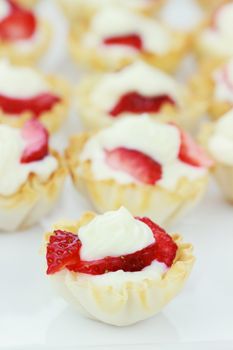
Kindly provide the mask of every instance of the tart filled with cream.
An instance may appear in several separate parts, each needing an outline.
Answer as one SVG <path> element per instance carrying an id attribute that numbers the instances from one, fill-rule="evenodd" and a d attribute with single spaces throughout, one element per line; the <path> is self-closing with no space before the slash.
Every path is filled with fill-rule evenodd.
<path id="1" fill-rule="evenodd" d="M 47 48 L 50 41 L 50 28 L 47 23 L 44 22 L 37 18 L 36 14 L 27 8 L 23 6 L 18 2 L 14 0 L 2 0 L 0 4 L 0 48 L 1 56 L 7 57 L 11 60 L 17 63 L 33 63 L 42 56 Z"/>
<path id="2" fill-rule="evenodd" d="M 156 120 L 165 121 L 174 121 L 185 128 L 192 129 L 196 122 L 202 115 L 203 110 L 196 103 L 194 96 L 190 90 L 184 87 L 167 74 L 156 68 L 142 61 L 138 61 L 116 72 L 102 74 L 91 74 L 83 79 L 77 90 L 77 99 L 79 113 L 85 126 L 91 129 L 96 129 L 107 126 L 123 117 L 128 116 L 139 118 L 144 113 L 146 113 Z"/>
<path id="3" fill-rule="evenodd" d="M 61 190 L 65 174 L 60 156 L 55 152 L 49 150 L 49 138 L 47 130 L 36 120 L 32 120 L 26 122 L 22 129 L 16 129 L 6 125 L 0 124 L 0 224 L 0 230 L 15 230 L 30 226 L 42 218 L 53 206 Z"/>
<path id="4" fill-rule="evenodd" d="M 224 1 L 214 12 L 207 24 L 207 25 L 198 32 L 196 40 L 197 42 L 197 49 L 202 58 L 206 57 L 212 60 L 217 59 L 228 58 L 233 55 L 233 49 L 231 44 L 233 39 L 233 1 Z"/>
<path id="5" fill-rule="evenodd" d="M 109 5 L 113 6 L 121 6 L 121 7 L 148 15 L 152 15 L 161 8 L 165 1 L 166 0 L 57 0 L 57 2 L 62 8 L 67 16 L 72 20 L 76 20 L 86 18 L 90 18 L 96 11 L 100 10 Z"/>
<path id="6" fill-rule="evenodd" d="M 66 153 L 68 163 L 74 183 L 78 189 L 89 196 L 98 211 L 102 212 L 116 209 L 123 205 L 129 209 L 134 215 L 146 215 L 151 217 L 159 223 L 168 224 L 189 207 L 195 204 L 205 191 L 208 174 L 208 167 L 212 164 L 210 160 L 196 144 L 189 135 L 174 125 L 155 122 L 145 115 L 137 119 L 125 118 L 117 122 L 112 126 L 96 133 L 95 135 L 85 134 L 77 135 L 72 138 Z"/>
<path id="7" fill-rule="evenodd" d="M 66 117 L 68 113 L 68 92 L 69 90 L 66 83 L 61 79 L 54 76 L 46 76 L 32 68 L 24 66 L 13 66 L 3 59 L 0 63 L 0 123 L 6 123 L 17 127 L 21 127 L 27 119 L 34 118 L 38 119 L 47 127 L 50 132 L 55 131 L 59 128 Z M 26 81 L 26 85 L 22 83 Z"/>
<path id="8" fill-rule="evenodd" d="M 119 7 L 106 7 L 99 11 L 88 21 L 82 21 L 76 27 L 74 24 L 70 37 L 70 47 L 72 55 L 77 62 L 86 65 L 91 68 L 104 70 L 111 69 L 118 69 L 140 58 L 165 70 L 175 70 L 187 48 L 187 35 L 179 33 L 174 33 L 169 29 L 159 22 L 147 17 L 133 13 L 126 9 Z"/>
<path id="9" fill-rule="evenodd" d="M 191 270 L 194 260 L 192 253 L 192 245 L 182 244 L 179 235 L 170 236 L 159 226 L 147 217 L 134 217 L 123 207 L 118 210 L 110 212 L 97 216 L 91 213 L 86 213 L 79 221 L 55 226 L 55 230 L 46 235 L 47 246 L 46 248 L 47 274 L 67 301 L 73 303 L 80 311 L 89 317 L 100 321 L 119 326 L 129 325 L 152 316 L 158 312 L 179 292 Z M 169 281 L 173 281 L 171 286 Z"/>
<path id="10" fill-rule="evenodd" d="M 229 202 L 233 203 L 233 109 L 232 109 L 221 117 L 219 120 L 214 123 L 208 123 L 202 126 L 202 129 L 200 135 L 200 140 L 203 145 L 209 154 L 215 162 L 215 166 L 213 168 L 213 173 L 225 197 Z"/>

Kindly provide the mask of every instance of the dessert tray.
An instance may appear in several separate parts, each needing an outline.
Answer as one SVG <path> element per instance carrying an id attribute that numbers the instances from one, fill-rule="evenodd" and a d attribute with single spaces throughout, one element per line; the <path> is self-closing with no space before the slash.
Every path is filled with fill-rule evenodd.
<path id="1" fill-rule="evenodd" d="M 44 232 L 56 221 L 65 218 L 69 220 L 77 219 L 84 211 L 92 209 L 91 204 L 74 190 L 70 179 L 68 177 L 63 193 L 55 210 L 38 225 L 26 231 L 0 235 L 0 273 L 1 277 L 0 310 L 0 350 L 45 350 L 54 349 L 59 350 L 86 349 L 105 350 L 109 349 L 130 350 L 148 350 L 152 349 L 165 350 L 210 350 L 233 350 L 233 264 L 232 260 L 233 234 L 233 222 L 232 207 L 225 202 L 215 184 L 211 182 L 208 192 L 200 205 L 190 214 L 170 228 L 169 232 L 181 233 L 186 242 L 192 242 L 195 249 L 194 253 L 197 259 L 194 269 L 182 293 L 155 317 L 132 326 L 121 328 L 111 326 L 81 317 L 59 297 L 55 295 L 44 273 L 44 267 L 39 249 Z M 55 39 L 49 52 L 42 62 L 40 67 L 47 73 L 58 73 L 75 84 L 83 73 L 77 69 L 68 56 L 66 45 L 67 22 L 51 0 L 43 0 L 37 10 L 50 20 L 55 29 Z M 176 27 L 186 28 L 196 24 L 202 13 L 192 0 L 170 0 L 163 12 L 163 16 Z M 71 109 L 70 117 L 63 129 L 54 136 L 52 141 L 53 147 L 62 150 L 66 147 L 70 135 L 81 130 L 75 111 Z M 180 75 L 180 79 L 193 69 L 192 59 L 187 59 Z"/>

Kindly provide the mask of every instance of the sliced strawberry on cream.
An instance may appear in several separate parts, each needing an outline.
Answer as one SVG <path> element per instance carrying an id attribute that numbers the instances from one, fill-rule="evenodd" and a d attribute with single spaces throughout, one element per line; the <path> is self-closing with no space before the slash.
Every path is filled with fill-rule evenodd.
<path id="1" fill-rule="evenodd" d="M 117 104 L 110 112 L 110 116 L 116 117 L 121 114 L 124 113 L 140 114 L 143 113 L 157 113 L 161 110 L 164 105 L 170 105 L 174 106 L 176 103 L 170 96 L 166 95 L 148 96 L 143 96 L 136 92 L 129 92 L 121 97 Z"/>
<path id="2" fill-rule="evenodd" d="M 132 218 L 131 214 L 125 209 L 121 208 L 116 212 L 116 216 L 114 219 L 114 212 L 110 212 L 98 217 L 80 230 L 80 233 L 74 234 L 60 230 L 55 232 L 50 238 L 47 248 L 47 274 L 52 274 L 66 268 L 71 271 L 93 275 L 100 275 L 121 270 L 125 272 L 138 272 L 151 265 L 153 261 L 165 264 L 167 268 L 171 267 L 176 255 L 177 249 L 177 245 L 167 233 L 160 227 L 148 218 Z M 137 231 L 140 230 L 142 235 L 141 240 L 142 249 L 131 252 L 135 241 L 125 242 L 130 252 L 129 254 L 113 255 L 91 260 L 90 256 L 88 260 L 82 260 L 82 250 L 92 251 L 91 247 L 84 246 L 90 244 L 99 237 L 100 240 L 104 239 L 105 251 L 112 252 L 113 247 L 111 237 L 108 238 L 109 242 L 104 238 L 107 229 L 111 228 L 113 222 L 120 217 L 124 221 L 115 225 L 114 230 L 115 247 L 117 251 L 121 245 L 124 252 L 123 231 L 127 228 L 133 232 L 125 232 L 125 240 Z M 147 236 L 147 240 L 142 238 L 145 233 Z M 140 244 L 140 235 L 139 240 L 136 244 Z M 86 237 L 82 236 L 85 232 Z M 146 242 L 150 242 L 147 246 Z M 148 240 L 151 236 L 151 241 Z M 116 245 L 118 240 L 118 247 Z M 94 228 L 95 224 L 97 228 Z"/>
<path id="3" fill-rule="evenodd" d="M 24 40 L 28 39 L 32 37 L 36 31 L 37 27 L 37 21 L 35 15 L 30 11 L 21 7 L 12 0 L 5 0 L 9 8 L 9 13 L 5 17 L 0 20 L 0 39 L 4 41 L 9 41 L 14 42 L 20 40 Z"/>
<path id="4" fill-rule="evenodd" d="M 119 147 L 112 150 L 106 150 L 106 163 L 112 168 L 119 171 L 123 171 L 129 174 L 137 180 L 143 183 L 153 185 L 159 180 L 161 179 L 162 175 L 162 168 L 160 164 L 150 157 L 140 151 L 129 149 L 123 147 Z"/>
<path id="5" fill-rule="evenodd" d="M 138 34 L 130 34 L 128 35 L 123 35 L 108 37 L 103 40 L 103 43 L 106 45 L 113 45 L 128 46 L 140 51 L 143 49 L 143 44 L 142 40 Z"/>
<path id="6" fill-rule="evenodd" d="M 21 133 L 23 138 L 26 143 L 26 146 L 23 152 L 23 154 L 21 158 L 21 163 L 29 163 L 35 161 L 41 160 L 42 159 L 46 156 L 48 155 L 48 142 L 49 136 L 47 130 L 36 120 L 31 120 L 27 122 L 26 122 L 23 128 Z"/>
<path id="7" fill-rule="evenodd" d="M 211 167 L 213 164 L 213 162 L 206 154 L 194 141 L 190 135 L 180 129 L 181 144 L 179 152 L 179 158 L 181 161 L 193 166 L 198 167 Z"/>

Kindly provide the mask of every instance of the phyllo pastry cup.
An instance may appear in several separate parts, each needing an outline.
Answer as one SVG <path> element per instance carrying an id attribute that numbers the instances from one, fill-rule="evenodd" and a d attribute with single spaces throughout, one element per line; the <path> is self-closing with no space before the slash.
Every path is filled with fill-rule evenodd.
<path id="1" fill-rule="evenodd" d="M 67 302 L 72 304 L 76 308 L 78 312 L 87 317 L 96 320 L 116 326 L 127 326 L 148 318 L 156 314 L 178 294 L 181 290 L 192 269 L 195 259 L 192 253 L 192 245 L 183 243 L 180 235 L 175 234 L 170 237 L 177 248 L 175 257 L 170 267 L 156 277 L 142 276 L 134 279 L 129 275 L 139 274 L 144 271 L 134 272 L 130 272 L 118 271 L 111 273 L 112 277 L 105 279 L 106 275 L 110 275 L 106 271 L 105 275 L 97 276 L 71 271 L 67 268 L 49 275 L 53 285 L 57 291 Z M 62 230 L 78 235 L 80 230 L 86 225 L 91 223 L 96 215 L 92 213 L 85 213 L 78 221 L 72 222 L 65 222 L 55 225 L 54 228 L 58 233 Z M 54 233 L 53 231 L 46 234 L 46 243 L 48 243 Z M 122 273 L 127 275 L 123 280 L 119 280 L 118 272 L 122 277 Z M 98 282 L 99 277 L 104 277 L 105 282 Z M 53 247 L 48 247 L 47 253 Z"/>
<path id="2" fill-rule="evenodd" d="M 26 121 L 35 118 L 43 124 L 50 133 L 56 132 L 62 125 L 68 116 L 70 100 L 70 88 L 67 82 L 62 78 L 52 75 L 45 75 L 41 72 L 34 69 L 28 66 L 15 66 L 10 64 L 6 61 L 2 60 L 0 63 L 0 77 L 1 81 L 0 86 L 0 124 L 7 124 L 16 128 L 20 128 L 24 125 Z M 24 87 L 21 85 L 24 78 L 28 85 Z"/>
<path id="3" fill-rule="evenodd" d="M 98 12 L 90 20 L 83 20 L 71 27 L 69 39 L 69 46 L 71 55 L 76 63 L 92 70 L 105 71 L 109 71 L 121 69 L 127 65 L 140 59 L 163 70 L 170 72 L 174 72 L 177 68 L 183 58 L 189 50 L 191 40 L 189 34 L 180 32 L 172 32 L 170 28 L 152 19 L 145 16 L 135 14 L 129 11 L 125 11 L 119 8 L 107 8 Z M 119 25 L 117 29 L 116 23 L 123 20 L 125 26 L 128 26 L 128 17 L 130 17 L 129 22 L 133 25 L 129 35 L 129 29 L 124 33 L 123 28 L 119 33 Z M 157 39 L 153 44 L 149 43 L 151 39 L 150 35 L 151 31 L 157 31 L 156 35 Z M 155 48 L 159 42 L 164 47 Z M 108 26 L 113 23 L 113 28 Z M 105 22 L 109 24 L 105 27 Z M 103 28 L 107 28 L 106 33 Z"/>
<path id="4" fill-rule="evenodd" d="M 106 6 L 105 1 L 99 1 L 99 4 L 93 4 L 93 1 L 83 0 L 55 0 L 57 2 L 68 19 L 72 21 L 76 21 L 82 19 L 88 19 L 92 17 L 95 13 L 97 11 L 105 6 Z M 140 0 L 135 2 L 135 6 L 130 0 L 124 0 L 120 5 L 126 8 L 131 10 L 148 16 L 152 16 L 154 14 L 159 11 L 164 4 L 166 0 Z M 106 5 L 114 4 L 114 1 L 108 0 Z M 115 4 L 119 4 L 119 2 L 115 0 Z"/>
<path id="5" fill-rule="evenodd" d="M 232 35 L 233 11 L 233 1 L 225 0 L 209 15 L 197 29 L 194 34 L 194 46 L 197 57 L 200 62 L 205 62 L 210 65 L 217 60 L 226 60 L 232 57 L 233 52 L 231 44 L 233 36 Z"/>
<path id="6" fill-rule="evenodd" d="M 188 88 L 176 82 L 172 77 L 150 65 L 143 62 L 135 62 L 119 71 L 108 73 L 92 73 L 83 78 L 77 87 L 75 92 L 77 104 L 78 115 L 81 119 L 83 124 L 86 129 L 95 130 L 109 126 L 118 120 L 127 116 L 134 118 L 140 118 L 140 114 L 147 113 L 150 117 L 156 121 L 167 122 L 173 122 L 185 129 L 193 131 L 196 125 L 206 112 L 208 105 L 205 99 L 199 99 L 197 104 L 196 97 L 200 95 L 198 89 L 191 84 Z M 150 88 L 145 89 L 145 85 L 150 85 Z"/>
<path id="7" fill-rule="evenodd" d="M 0 187 L 0 231 L 14 231 L 24 229 L 33 225 L 41 220 L 54 206 L 63 187 L 63 183 L 66 175 L 66 171 L 63 159 L 57 152 L 48 148 L 48 133 L 41 124 L 36 121 L 28 121 L 20 131 L 5 125 L 0 125 L 0 139 L 4 146 L 0 151 L 1 155 L 0 174 L 1 174 Z"/>
<path id="8" fill-rule="evenodd" d="M 203 125 L 200 131 L 199 140 L 202 145 L 213 159 L 214 161 L 214 167 L 212 168 L 212 172 L 216 181 L 220 188 L 225 198 L 229 203 L 233 204 L 233 160 L 232 156 L 233 144 L 233 110 L 232 110 L 224 115 L 218 121 L 214 122 L 210 122 Z"/>
<path id="9" fill-rule="evenodd" d="M 102 213 L 106 211 L 118 209 L 122 205 L 131 211 L 133 215 L 148 216 L 160 224 L 165 226 L 169 225 L 183 215 L 190 209 L 196 205 L 202 197 L 206 190 L 208 181 L 208 173 L 203 168 L 197 177 L 191 178 L 185 175 L 179 177 L 174 187 L 169 187 L 163 186 L 159 183 L 149 182 L 145 183 L 141 182 L 130 181 L 126 183 L 122 183 L 112 177 L 101 179 L 96 177 L 93 171 L 93 162 L 89 159 L 83 159 L 83 153 L 88 143 L 92 139 L 93 134 L 84 133 L 71 138 L 69 146 L 66 152 L 66 157 L 69 170 L 76 189 L 89 198 L 98 212 Z M 150 165 L 152 161 L 143 155 L 134 150 L 130 151 L 130 145 L 127 150 L 122 146 L 110 152 L 110 156 L 117 165 L 121 167 L 131 167 L 135 167 L 135 174 L 144 167 L 144 159 Z M 134 134 L 133 125 L 132 127 L 132 134 Z M 128 157 L 127 162 L 124 156 Z M 143 177 L 145 173 L 139 175 Z M 98 157 L 104 157 L 99 154 Z M 137 138 L 139 137 L 136 131 Z M 148 140 L 149 144 L 152 141 Z"/>

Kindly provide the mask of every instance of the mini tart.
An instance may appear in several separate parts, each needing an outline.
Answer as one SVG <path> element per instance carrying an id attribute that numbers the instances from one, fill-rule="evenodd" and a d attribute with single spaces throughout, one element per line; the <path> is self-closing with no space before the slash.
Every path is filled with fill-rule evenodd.
<path id="1" fill-rule="evenodd" d="M 47 214 L 52 210 L 59 197 L 64 181 L 66 175 L 66 171 L 64 165 L 63 160 L 59 154 L 55 151 L 50 152 L 57 160 L 59 165 L 57 169 L 49 178 L 46 182 L 41 182 L 36 174 L 31 174 L 26 182 L 15 194 L 8 196 L 0 195 L 0 231 L 13 231 L 25 229 L 37 223 Z"/>
<path id="2" fill-rule="evenodd" d="M 228 97 L 222 98 L 224 97 L 219 98 L 215 96 L 215 92 L 220 83 L 224 89 L 227 89 L 227 95 L 232 88 L 232 101 L 233 101 L 233 85 L 230 78 L 226 76 L 228 68 L 228 66 L 233 64 L 231 60 L 215 60 L 211 63 L 206 62 L 201 65 L 199 72 L 191 78 L 190 85 L 191 89 L 194 93 L 200 103 L 206 104 L 207 108 L 208 115 L 211 119 L 216 120 L 218 119 L 230 110 L 233 106 L 233 102 L 231 102 L 229 102 Z M 219 78 L 215 79 L 215 74 L 219 74 Z M 221 81 L 217 80 L 221 79 Z"/>
<path id="3" fill-rule="evenodd" d="M 88 5 L 88 0 L 75 0 L 71 1 L 63 0 L 56 0 L 56 1 L 59 5 L 66 16 L 66 17 L 72 21 L 74 21 L 82 19 L 88 19 L 92 17 L 98 8 L 97 9 L 89 4 Z M 145 15 L 150 16 L 155 13 L 159 11 L 164 4 L 166 0 L 150 0 L 148 1 L 148 5 L 132 8 L 135 11 Z"/>
<path id="4" fill-rule="evenodd" d="M 97 285 L 86 279 L 79 280 L 80 273 L 71 272 L 67 269 L 49 276 L 53 285 L 66 300 L 74 305 L 78 312 L 89 318 L 117 326 L 126 326 L 153 316 L 157 313 L 178 294 L 181 290 L 192 269 L 195 259 L 192 253 L 193 249 L 192 245 L 183 243 L 181 236 L 175 234 L 171 237 L 178 247 L 175 259 L 171 267 L 157 280 L 145 279 L 142 281 L 126 282 L 117 288 L 111 285 Z M 96 215 L 92 213 L 85 213 L 78 221 L 72 222 L 63 222 L 54 226 L 54 229 L 65 230 L 76 234 L 81 227 L 89 223 Z M 54 232 L 48 232 L 45 237 L 45 245 L 49 240 L 50 235 Z"/>
<path id="5" fill-rule="evenodd" d="M 68 117 L 68 112 L 70 101 L 70 88 L 65 80 L 55 76 L 46 76 L 46 79 L 51 88 L 50 92 L 58 95 L 61 99 L 59 102 L 55 103 L 51 110 L 41 113 L 37 118 L 46 128 L 51 134 L 59 130 L 67 117 Z M 33 117 L 33 113 L 29 111 L 21 113 L 21 114 L 16 116 L 7 114 L 2 111 L 0 106 L 0 124 L 7 124 L 17 128 L 21 128 L 27 120 L 29 120 Z"/>
<path id="6" fill-rule="evenodd" d="M 230 203 L 233 204 L 233 166 L 231 165 L 226 164 L 214 158 L 213 153 L 212 155 L 210 151 L 208 145 L 210 139 L 213 135 L 215 128 L 216 123 L 214 122 L 209 122 L 205 124 L 204 124 L 201 129 L 198 137 L 199 141 L 209 154 L 214 160 L 215 161 L 214 166 L 212 169 L 212 174 L 214 175 L 215 179 L 221 190 L 225 199 Z"/>
<path id="7" fill-rule="evenodd" d="M 111 111 L 105 110 L 95 103 L 92 99 L 92 95 L 104 79 L 111 75 L 111 73 L 99 74 L 101 73 L 92 73 L 83 78 L 76 90 L 78 115 L 82 120 L 83 125 L 88 129 L 95 130 L 106 127 L 129 114 L 134 118 L 140 118 L 140 113 L 147 113 L 152 118 L 157 121 L 166 122 L 172 121 L 183 128 L 192 131 L 195 127 L 198 121 L 205 113 L 207 109 L 207 102 L 203 99 L 199 99 L 199 103 L 196 103 L 196 98 L 199 94 L 199 91 L 192 87 L 187 89 L 174 81 L 176 85 L 175 93 L 178 93 L 179 97 L 176 102 L 175 98 L 175 105 L 165 102 L 158 112 L 149 112 L 145 111 L 132 113 L 128 112 L 123 112 L 116 116 L 111 115 Z M 131 89 L 121 95 L 123 96 L 132 91 L 137 91 L 137 89 Z M 142 63 L 133 63 L 132 68 L 137 65 L 144 64 Z M 124 68 L 125 71 L 129 70 L 131 67 L 129 66 Z M 122 71 L 114 73 L 116 78 L 118 73 L 120 75 Z M 112 79 L 112 85 L 114 88 L 114 76 Z M 165 73 L 159 72 L 157 73 L 162 74 L 166 77 Z M 153 96 L 161 96 L 155 93 Z M 149 70 L 154 67 L 148 66 Z M 139 92 L 139 95 L 145 96 Z M 147 84 L 146 79 L 144 84 Z M 171 96 L 167 93 L 169 97 Z M 118 101 L 116 105 L 120 102 Z"/>
<path id="8" fill-rule="evenodd" d="M 88 69 L 101 71 L 116 70 L 120 69 L 137 60 L 142 60 L 162 70 L 169 72 L 174 72 L 189 49 L 191 41 L 188 33 L 176 32 L 172 32 L 172 44 L 169 50 L 165 53 L 161 54 L 149 52 L 142 49 L 138 51 L 135 50 L 135 54 L 128 54 L 114 58 L 110 56 L 106 55 L 106 50 L 97 49 L 96 47 L 90 47 L 83 43 L 83 39 L 85 35 L 89 30 L 92 22 L 93 17 L 91 20 L 83 20 L 77 25 L 73 25 L 71 28 L 69 38 L 69 47 L 71 55 L 75 62 L 82 65 Z M 164 29 L 169 33 L 171 33 L 171 29 L 164 27 Z M 148 22 L 152 20 L 148 18 Z"/>
<path id="9" fill-rule="evenodd" d="M 216 44 L 217 42 L 215 38 L 214 40 L 206 39 L 205 43 L 202 38 L 206 30 L 210 30 L 213 33 L 220 33 L 220 29 L 217 27 L 219 26 L 217 21 L 219 13 L 223 10 L 224 6 L 230 5 L 233 3 L 232 0 L 224 0 L 220 2 L 219 6 L 215 7 L 215 11 L 214 11 L 200 24 L 196 30 L 193 35 L 194 47 L 196 55 L 198 59 L 201 64 L 205 64 L 206 66 L 210 65 L 210 67 L 214 67 L 218 62 L 223 62 L 228 59 L 232 56 L 232 52 L 224 52 L 219 45 L 223 44 L 224 40 L 225 39 L 225 45 L 224 50 L 226 46 L 227 47 L 231 46 L 232 38 L 228 38 L 224 37 L 222 32 L 222 39 L 219 34 L 218 41 L 219 44 Z M 211 40 L 213 41 L 214 44 L 211 44 Z M 206 42 L 208 43 L 208 47 L 207 47 Z M 228 44 L 227 39 L 229 42 Z"/>
<path id="10" fill-rule="evenodd" d="M 188 178 L 184 177 L 179 180 L 174 190 L 169 190 L 156 184 L 152 186 L 143 183 L 137 184 L 136 183 L 122 184 L 113 179 L 97 180 L 92 172 L 91 163 L 89 160 L 81 161 L 80 156 L 87 142 L 93 134 L 83 133 L 72 137 L 68 148 L 65 153 L 68 167 L 74 184 L 77 190 L 89 198 L 98 212 L 103 213 L 109 210 L 115 210 L 124 205 L 133 215 L 148 216 L 155 220 L 157 223 L 166 227 L 184 215 L 188 211 L 194 207 L 202 198 L 206 190 L 208 182 L 208 174 L 202 177 L 191 181 Z"/>

